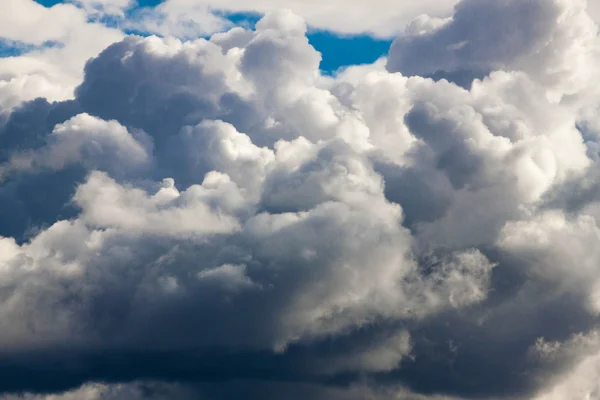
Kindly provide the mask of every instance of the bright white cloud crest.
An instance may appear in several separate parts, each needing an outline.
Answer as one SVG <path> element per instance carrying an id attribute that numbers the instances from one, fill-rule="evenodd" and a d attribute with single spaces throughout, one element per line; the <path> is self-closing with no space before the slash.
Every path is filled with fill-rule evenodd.
<path id="1" fill-rule="evenodd" d="M 381 4 L 381 14 L 367 12 L 362 1 L 330 25 L 328 11 L 305 2 L 267 15 L 251 30 L 236 28 L 213 35 L 210 40 L 127 36 L 117 29 L 86 21 L 86 14 L 119 15 L 129 2 L 89 1 L 47 9 L 26 1 L 11 0 L 21 19 L 0 34 L 34 44 L 56 39 L 65 45 L 0 60 L 0 208 L 0 341 L 0 368 L 6 364 L 14 378 L 3 390 L 58 391 L 90 381 L 176 380 L 201 382 L 207 369 L 233 380 L 273 379 L 316 398 L 424 398 L 527 396 L 541 400 L 568 399 L 566 392 L 598 397 L 597 317 L 600 310 L 599 198 L 598 152 L 600 91 L 590 83 L 600 79 L 598 26 L 591 17 L 595 9 L 581 0 L 463 0 L 450 18 L 442 19 L 453 4 L 421 9 L 438 15 L 415 19 L 395 41 L 388 58 L 371 65 L 350 67 L 331 77 L 319 72 L 320 54 L 307 42 L 307 24 L 349 32 L 396 33 L 405 15 L 416 16 L 416 8 Z M 57 398 L 159 398 L 138 384 L 88 385 Z M 192 394 L 187 387 L 170 386 L 163 398 L 229 398 L 222 388 L 208 384 Z M 155 30 L 183 27 L 177 20 L 192 4 L 171 0 L 152 11 L 167 13 Z M 271 382 L 248 389 L 259 399 L 287 391 Z M 71 16 L 73 25 L 59 24 L 30 33 L 36 21 Z M 43 380 L 50 359 L 59 362 L 56 387 Z M 325 384 L 338 376 L 359 376 L 348 389 Z M 80 36 L 104 34 L 84 50 Z M 230 0 L 218 8 L 245 11 L 245 6 Z M 258 0 L 251 10 L 268 11 L 276 5 Z M 193 4 L 217 25 L 220 21 L 198 2 Z M 264 363 L 264 375 L 254 376 L 250 365 Z M 447 367 L 458 375 L 452 382 L 441 378 Z M 460 379 L 478 370 L 476 385 Z M 156 15 L 147 15 L 135 23 L 149 24 Z M 423 386 L 423 370 L 430 374 L 429 388 Z M 25 373 L 32 382 L 18 385 Z"/>

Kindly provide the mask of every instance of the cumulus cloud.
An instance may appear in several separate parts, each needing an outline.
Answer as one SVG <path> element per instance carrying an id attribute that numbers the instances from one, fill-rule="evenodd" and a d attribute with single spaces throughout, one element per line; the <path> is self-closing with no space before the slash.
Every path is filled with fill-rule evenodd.
<path id="1" fill-rule="evenodd" d="M 585 87 L 596 71 L 593 67 L 598 59 L 598 47 L 597 43 L 598 27 L 587 12 L 587 0 L 578 0 L 521 2 L 512 0 L 490 1 L 465 0 L 457 5 L 453 17 L 439 23 L 417 21 L 421 27 L 417 29 L 410 29 L 396 40 L 392 46 L 388 63 L 388 69 L 410 75 L 431 75 L 441 72 L 448 74 L 461 73 L 476 77 L 496 70 L 523 71 L 550 91 L 557 91 L 556 95 L 577 93 Z"/>
<path id="2" fill-rule="evenodd" d="M 120 170 L 134 170 L 148 163 L 150 156 L 148 151 L 122 126 L 114 121 L 104 121 L 84 113 L 76 116 L 62 124 L 56 125 L 47 139 L 47 143 L 36 151 L 17 153 L 12 153 L 3 171 L 2 176 L 20 171 L 43 169 L 60 170 L 70 164 L 82 164 L 90 168 L 108 171 L 118 175 Z"/>
<path id="3" fill-rule="evenodd" d="M 350 7 L 345 3 L 325 5 L 319 2 L 285 3 L 268 0 L 259 2 L 207 0 L 198 1 L 172 0 L 161 2 L 155 6 L 138 6 L 134 0 L 78 0 L 66 1 L 47 8 L 32 0 L 7 0 L 6 8 L 12 10 L 0 17 L 0 39 L 25 46 L 28 50 L 26 54 L 0 59 L 0 85 L 2 92 L 0 99 L 4 112 L 26 101 L 41 97 L 51 100 L 64 100 L 72 98 L 74 88 L 82 82 L 81 70 L 85 62 L 110 44 L 118 41 L 124 36 L 120 29 L 191 39 L 206 36 L 229 29 L 233 24 L 227 18 L 227 14 L 240 12 L 261 13 L 287 8 L 303 17 L 312 27 L 349 34 L 367 33 L 390 38 L 413 18 L 423 13 L 448 16 L 457 0 L 433 1 L 410 3 L 387 2 L 375 8 L 368 6 L 363 2 L 355 2 Z"/>
<path id="4" fill-rule="evenodd" d="M 74 88 L 81 82 L 83 66 L 88 59 L 96 55 L 108 45 L 123 38 L 123 34 L 120 30 L 106 27 L 102 24 L 89 21 L 88 13 L 72 4 L 57 4 L 49 9 L 32 0 L 8 0 L 3 6 L 11 12 L 3 12 L 0 18 L 0 38 L 21 42 L 25 44 L 35 45 L 36 49 L 19 56 L 0 58 L 0 86 L 2 93 L 0 97 L 1 115 L 23 102 L 42 97 L 52 101 L 58 101 L 72 98 Z"/>
<path id="5" fill-rule="evenodd" d="M 598 331 L 594 330 L 586 334 L 576 334 L 564 342 L 550 342 L 540 337 L 532 348 L 533 352 L 537 357 L 547 360 L 558 365 L 558 371 L 552 376 L 548 376 L 549 380 L 553 381 L 549 388 L 542 390 L 534 399 L 539 400 L 550 400 L 570 398 L 595 399 L 600 396 L 600 389 L 599 380 L 600 368 L 598 351 L 600 343 Z M 565 369 L 565 365 L 570 366 Z"/>
<path id="6" fill-rule="evenodd" d="M 417 2 L 401 2 L 386 0 L 380 1 L 374 6 L 359 0 L 345 1 L 338 0 L 326 3 L 310 0 L 300 2 L 292 1 L 261 0 L 250 2 L 241 0 L 167 0 L 154 9 L 148 8 L 139 13 L 133 25 L 151 32 L 186 37 L 197 37 L 199 33 L 210 32 L 227 25 L 227 20 L 223 17 L 223 13 L 267 13 L 283 9 L 288 9 L 306 20 L 314 28 L 334 31 L 346 34 L 370 34 L 381 37 L 392 37 L 401 31 L 403 27 L 416 17 L 423 14 L 435 15 L 437 17 L 445 17 L 451 14 L 453 6 L 459 1 L 455 0 L 428 0 Z"/>
<path id="7" fill-rule="evenodd" d="M 0 345 L 1 393 L 33 399 L 244 398 L 403 399 L 519 398 L 560 399 L 598 395 L 597 321 L 600 304 L 598 273 L 598 151 L 600 94 L 587 83 L 597 72 L 598 31 L 583 0 L 537 0 L 532 2 L 463 0 L 452 15 L 418 16 L 395 41 L 387 61 L 348 68 L 329 78 L 319 73 L 320 54 L 307 42 L 308 25 L 318 26 L 319 15 L 281 11 L 267 14 L 252 30 L 239 27 L 200 40 L 116 35 L 82 67 L 82 82 L 65 97 L 12 97 L 13 85 L 0 86 L 0 99 L 17 98 L 0 104 Z M 127 2 L 84 2 L 35 12 L 112 15 L 129 6 Z M 58 40 L 71 35 L 58 26 L 23 40 Z M 107 29 L 86 20 L 77 30 Z M 170 1 L 157 11 L 187 4 Z"/>

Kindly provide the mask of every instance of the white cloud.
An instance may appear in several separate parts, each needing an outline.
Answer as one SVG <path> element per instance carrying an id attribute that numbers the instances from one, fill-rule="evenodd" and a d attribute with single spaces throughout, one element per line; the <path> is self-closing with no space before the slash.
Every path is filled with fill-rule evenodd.
<path id="1" fill-rule="evenodd" d="M 539 82 L 556 96 L 577 93 L 586 87 L 588 82 L 594 78 L 595 68 L 600 53 L 597 42 L 598 27 L 586 12 L 587 0 L 562 0 L 558 1 L 538 0 L 531 2 L 518 2 L 510 0 L 492 1 L 471 1 L 465 0 L 458 5 L 452 20 L 424 34 L 411 34 L 401 35 L 392 46 L 389 58 L 388 69 L 410 75 L 434 74 L 439 71 L 468 73 L 476 75 L 496 70 L 517 70 L 526 72 L 533 79 Z"/>
<path id="2" fill-rule="evenodd" d="M 381 1 L 376 4 L 369 4 L 362 1 L 337 1 L 331 2 L 326 5 L 321 2 L 315 1 L 292 2 L 284 3 L 268 0 L 262 0 L 255 2 L 250 5 L 246 2 L 234 0 L 219 0 L 211 3 L 211 7 L 237 11 L 241 10 L 265 12 L 283 8 L 288 8 L 305 19 L 310 25 L 320 29 L 327 29 L 345 33 L 360 33 L 365 32 L 383 36 L 389 36 L 399 33 L 404 26 L 414 18 L 422 14 L 427 14 L 439 16 L 445 16 L 451 13 L 452 8 L 457 2 L 453 0 L 410 2 Z"/>
<path id="3" fill-rule="evenodd" d="M 261 0 L 250 2 L 242 0 L 168 0 L 153 10 L 149 10 L 141 17 L 140 26 L 153 32 L 188 37 L 195 37 L 204 32 L 218 29 L 226 24 L 226 20 L 213 16 L 210 11 L 215 10 L 234 13 L 247 12 L 267 13 L 287 8 L 304 19 L 311 27 L 334 31 L 344 34 L 371 34 L 382 37 L 391 37 L 401 32 L 410 21 L 423 13 L 438 16 L 448 16 L 458 0 L 426 0 L 417 2 L 411 1 L 399 1 L 382 0 L 375 4 L 357 0 L 348 1 L 338 0 L 325 3 L 313 0 L 301 1 L 289 1 Z"/>
<path id="4" fill-rule="evenodd" d="M 163 2 L 154 7 L 143 8 L 136 10 L 133 17 L 124 21 L 123 26 L 132 29 L 164 36 L 175 36 L 180 38 L 191 39 L 209 35 L 215 32 L 221 31 L 232 25 L 228 20 L 220 16 L 214 14 L 211 10 L 210 5 L 202 2 L 184 2 L 175 0 Z"/>
<path id="5" fill-rule="evenodd" d="M 591 17 L 595 20 L 597 24 L 600 24 L 600 5 L 599 3 L 592 0 L 588 0 L 587 9 L 587 10 Z"/>
<path id="6" fill-rule="evenodd" d="M 234 196 L 241 197 L 227 176 L 209 175 L 205 180 L 204 185 L 191 187 L 180 194 L 168 179 L 159 191 L 151 197 L 139 189 L 123 187 L 119 185 L 103 173 L 93 172 L 85 184 L 79 186 L 73 200 L 83 209 L 82 219 L 91 225 L 103 228 L 114 228 L 136 234 L 151 233 L 162 235 L 225 233 L 238 229 L 238 221 L 225 210 L 212 211 L 209 204 L 210 200 L 221 203 L 231 202 Z"/>
<path id="7" fill-rule="evenodd" d="M 325 3 L 313 0 L 295 1 L 260 0 L 251 2 L 239 0 L 168 0 L 153 9 L 148 9 L 138 15 L 132 26 L 152 32 L 190 38 L 217 31 L 229 25 L 228 21 L 220 16 L 220 12 L 239 13 L 249 12 L 262 14 L 284 9 L 288 9 L 300 16 L 313 28 L 332 31 L 344 34 L 370 34 L 379 37 L 392 37 L 401 33 L 406 29 L 413 30 L 421 27 L 438 25 L 439 18 L 448 18 L 459 0 L 392 1 L 388 0 L 381 0 L 374 4 L 357 0 L 348 1 L 336 0 Z M 600 9 L 593 0 L 589 0 L 587 8 L 589 13 L 596 21 L 600 20 Z M 124 3 L 126 0 L 117 0 Z M 215 16 L 214 10 L 218 11 Z"/>
<path id="8" fill-rule="evenodd" d="M 561 212 L 549 212 L 536 217 L 531 221 L 509 222 L 503 229 L 500 244 L 507 252 L 521 260 L 524 268 L 528 268 L 528 272 L 535 275 L 537 279 L 542 281 L 549 280 L 553 282 L 557 295 L 562 290 L 572 291 L 585 294 L 588 299 L 588 305 L 591 312 L 596 313 L 600 312 L 600 298 L 597 266 L 600 254 L 596 254 L 600 232 L 593 217 L 586 215 L 579 216 L 576 220 L 571 221 Z M 578 265 L 575 270 L 572 265 Z"/>
<path id="9" fill-rule="evenodd" d="M 102 17 L 107 15 L 124 17 L 124 10 L 134 6 L 137 4 L 135 0 L 70 0 L 74 3 L 81 6 L 89 14 L 93 16 L 100 16 Z"/>
<path id="10" fill-rule="evenodd" d="M 536 345 L 535 350 L 542 358 L 549 359 L 557 363 L 563 364 L 562 369 L 567 369 L 546 380 L 544 389 L 540 391 L 539 395 L 535 396 L 535 400 L 550 400 L 575 399 L 595 400 L 600 398 L 600 339 L 597 331 L 593 331 L 586 334 L 578 334 L 564 342 L 548 342 L 540 338 Z M 565 364 L 572 368 L 564 368 Z"/>
<path id="11" fill-rule="evenodd" d="M 76 190 L 72 201 L 82 212 L 72 221 L 59 221 L 30 240 L 31 244 L 11 248 L 15 253 L 6 263 L 18 268 L 37 270 L 69 259 L 69 278 L 75 287 L 103 286 L 104 276 L 89 272 L 109 268 L 119 277 L 135 258 L 138 272 L 129 285 L 145 287 L 138 295 L 139 318 L 130 313 L 116 337 L 140 346 L 139 335 L 172 315 L 159 302 L 144 312 L 146 301 L 158 290 L 180 296 L 178 301 L 188 302 L 199 288 L 218 299 L 227 287 L 244 289 L 232 298 L 233 304 L 254 303 L 252 314 L 273 329 L 263 333 L 264 326 L 242 326 L 225 336 L 220 330 L 224 320 L 202 334 L 208 339 L 200 346 L 244 344 L 251 347 L 284 349 L 292 343 L 310 341 L 369 324 L 379 318 L 416 319 L 453 307 L 464 307 L 485 299 L 493 265 L 477 250 L 463 249 L 444 256 L 430 275 L 421 278 L 418 263 L 413 258 L 411 233 L 403 227 L 401 206 L 386 201 L 382 177 L 373 170 L 369 156 L 368 130 L 358 113 L 348 111 L 327 88 L 318 87 L 318 55 L 306 41 L 304 23 L 288 11 L 264 17 L 243 51 L 232 49 L 224 55 L 218 45 L 203 39 L 185 44 L 173 39 L 130 38 L 108 49 L 87 66 L 85 82 L 77 91 L 78 100 L 99 115 L 115 115 L 116 123 L 81 114 L 55 127 L 49 139 L 30 154 L 30 164 L 60 169 L 71 163 L 117 175 L 119 182 L 104 172 L 94 171 Z M 253 126 L 248 135 L 238 132 L 232 124 L 204 119 L 200 124 L 189 126 L 198 109 L 186 106 L 214 102 L 216 108 L 208 113 L 221 116 L 224 96 L 234 93 L 249 105 L 256 118 L 275 122 Z M 38 306 L 33 314 L 23 310 L 17 295 L 8 314 L 22 310 L 24 323 L 45 310 L 51 315 L 60 314 L 51 332 L 40 328 L 47 340 L 58 337 L 80 323 L 86 305 L 67 313 Z M 153 110 L 175 112 L 164 105 L 182 93 L 180 105 L 192 113 L 161 129 L 145 123 Z M 139 176 L 130 174 L 140 164 L 153 164 L 156 173 L 173 172 L 175 179 L 165 179 L 159 191 L 145 190 Z M 107 85 L 127 91 L 103 92 L 111 96 L 130 92 L 141 97 L 126 97 L 127 109 L 107 100 L 95 101 Z M 132 134 L 136 128 L 146 128 L 154 144 L 143 146 Z M 14 153 L 6 179 L 19 178 L 19 153 Z M 98 308 L 108 297 L 90 294 L 83 303 Z M 47 281 L 48 296 L 71 296 Z M 201 307 L 195 313 L 200 321 L 213 315 Z M 257 147 L 251 140 L 260 136 L 269 147 Z M 74 330 L 73 341 L 92 340 Z M 174 187 L 181 176 L 186 183 L 182 192 Z M 197 104 L 193 85 L 204 89 Z M 369 354 L 362 354 L 356 361 L 374 362 Z M 62 237 L 75 237 L 65 249 Z M 39 332 L 21 340 L 39 340 Z M 192 272 L 197 277 L 192 284 L 186 277 Z M 262 302 L 279 304 L 276 310 Z M 142 267 L 155 264 L 150 273 Z M 30 268 L 19 264 L 25 258 Z M 248 333 L 238 337 L 239 328 Z M 87 281 L 94 275 L 100 282 Z M 172 246 L 167 255 L 159 253 Z M 147 158 L 154 147 L 151 163 Z"/>
<path id="12" fill-rule="evenodd" d="M 58 170 L 63 169 L 66 165 L 78 163 L 86 165 L 88 169 L 97 169 L 111 172 L 118 175 L 122 171 L 132 172 L 137 169 L 147 167 L 150 160 L 150 153 L 151 149 L 147 149 L 132 136 L 125 128 L 115 121 L 104 121 L 86 114 L 80 114 L 61 124 L 57 125 L 47 139 L 46 147 L 36 152 L 12 153 L 10 161 L 0 169 L 0 177 L 19 171 L 27 171 L 44 168 Z"/>
<path id="13" fill-rule="evenodd" d="M 134 380 L 141 377 L 203 379 L 206 370 L 223 379 L 266 378 L 310 385 L 328 378 L 366 376 L 366 389 L 319 389 L 339 398 L 437 398 L 419 392 L 531 398 L 543 388 L 538 379 L 551 376 L 560 399 L 574 385 L 593 394 L 597 359 L 579 357 L 579 349 L 558 358 L 569 361 L 560 371 L 553 360 L 523 356 L 537 336 L 565 342 L 572 333 L 591 331 L 598 311 L 598 241 L 597 141 L 595 110 L 600 109 L 600 97 L 588 84 L 599 39 L 581 1 L 464 1 L 452 19 L 419 17 L 397 41 L 388 61 L 349 69 L 331 78 L 319 74 L 320 55 L 306 40 L 307 22 L 288 10 L 267 14 L 253 31 L 237 28 L 205 40 L 128 37 L 109 46 L 87 63 L 83 80 L 70 102 L 17 104 L 38 90 L 52 100 L 47 87 L 34 85 L 30 94 L 14 95 L 16 82 L 0 87 L 4 117 L 0 132 L 0 159 L 4 178 L 0 189 L 0 344 L 10 361 L 25 365 L 29 383 L 17 389 L 52 390 L 43 377 L 57 353 L 64 362 L 53 369 L 71 388 L 89 380 Z M 360 14 L 363 26 L 342 13 L 332 28 L 367 30 L 371 20 L 388 21 L 371 12 Z M 326 10 L 297 5 L 309 24 L 318 26 Z M 73 37 L 56 27 L 22 40 Z M 39 61 L 45 52 L 88 54 L 66 44 L 63 49 L 41 50 L 30 58 Z M 39 13 L 71 13 L 80 17 L 86 12 L 68 5 Z M 109 385 L 72 392 L 102 396 Z M 547 352 L 577 346 L 537 344 Z M 80 32 L 108 29 L 83 21 Z M 508 34 L 497 21 L 519 21 Z M 81 68 L 69 58 L 60 71 Z M 21 57 L 7 60 L 6 66 L 27 61 Z M 386 17 L 395 20 L 393 7 Z"/>
<path id="14" fill-rule="evenodd" d="M 0 86 L 2 90 L 0 97 L 0 105 L 4 111 L 36 97 L 44 97 L 51 101 L 65 100 L 72 97 L 74 88 L 81 82 L 83 67 L 86 61 L 97 54 L 108 45 L 121 39 L 124 35 L 120 30 L 108 28 L 98 23 L 89 23 L 87 12 L 70 4 L 58 4 L 48 9 L 32 0 L 8 0 L 3 6 L 12 11 L 0 14 L 0 37 L 42 47 L 20 56 L 0 58 Z M 49 42 L 54 44 L 48 47 Z"/>

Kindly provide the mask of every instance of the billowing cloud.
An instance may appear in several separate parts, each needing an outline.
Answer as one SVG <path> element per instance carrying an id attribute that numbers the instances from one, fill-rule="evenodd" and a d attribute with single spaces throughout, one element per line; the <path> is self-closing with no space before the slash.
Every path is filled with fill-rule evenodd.
<path id="1" fill-rule="evenodd" d="M 457 5 L 454 15 L 451 19 L 434 23 L 427 19 L 414 21 L 420 28 L 410 29 L 396 40 L 391 49 L 388 64 L 388 69 L 410 75 L 432 75 L 442 72 L 448 74 L 469 74 L 475 77 L 497 70 L 520 71 L 526 72 L 530 78 L 539 82 L 548 90 L 572 95 L 581 91 L 594 76 L 599 51 L 597 43 L 598 27 L 587 12 L 587 0 L 564 0 L 550 2 L 546 0 L 523 2 L 510 0 L 492 1 L 465 0 Z"/>
<path id="2" fill-rule="evenodd" d="M 423 14 L 435 15 L 437 17 L 445 17 L 450 15 L 457 0 L 426 0 L 418 2 L 402 2 L 387 0 L 381 0 L 374 6 L 366 2 L 358 0 L 347 1 L 337 0 L 325 3 L 313 0 L 297 1 L 259 0 L 250 2 L 242 0 L 167 0 L 154 8 L 147 8 L 138 14 L 133 26 L 156 33 L 175 35 L 181 37 L 195 37 L 200 32 L 209 32 L 224 26 L 229 22 L 221 16 L 228 13 L 258 13 L 262 14 L 282 9 L 288 9 L 305 19 L 308 24 L 316 29 L 336 31 L 345 34 L 370 34 L 380 37 L 391 37 L 399 33 L 413 19 Z"/>
<path id="3" fill-rule="evenodd" d="M 8 0 L 2 5 L 8 12 L 2 12 L 0 16 L 0 38 L 35 46 L 34 50 L 20 56 L 0 58 L 0 105 L 2 109 L 0 117 L 12 108 L 22 103 L 40 97 L 53 101 L 72 99 L 74 88 L 81 82 L 83 66 L 88 59 L 96 55 L 107 46 L 123 37 L 123 33 L 119 29 L 109 28 L 102 24 L 90 22 L 87 12 L 71 4 L 57 4 L 49 9 L 32 0 Z"/>
<path id="4" fill-rule="evenodd" d="M 36 151 L 9 154 L 10 159 L 2 171 L 2 175 L 8 175 L 17 171 L 23 171 L 41 169 L 60 170 L 70 164 L 82 164 L 92 168 L 108 171 L 118 175 L 122 170 L 134 170 L 147 164 L 150 158 L 149 151 L 130 134 L 125 127 L 114 121 L 104 121 L 84 113 L 76 116 L 62 124 L 56 125 L 44 145 Z"/>
<path id="5" fill-rule="evenodd" d="M 323 76 L 319 70 L 320 56 L 305 36 L 317 17 L 289 11 L 269 12 L 252 30 L 239 27 L 199 40 L 118 35 L 84 65 L 81 82 L 68 96 L 1 102 L 0 149 L 0 312 L 0 393 L 34 399 L 252 398 L 379 399 L 570 399 L 571 393 L 592 398 L 598 394 L 599 237 L 598 154 L 600 92 L 586 83 L 596 75 L 599 39 L 583 0 L 537 0 L 532 2 L 464 0 L 451 17 L 419 16 L 395 41 L 388 59 Z M 126 2 L 84 2 L 40 11 L 117 15 Z M 71 37 L 55 27 L 42 34 L 43 38 Z M 0 99 L 10 97 L 14 86 L 0 87 Z M 80 29 L 107 29 L 86 20 Z"/>

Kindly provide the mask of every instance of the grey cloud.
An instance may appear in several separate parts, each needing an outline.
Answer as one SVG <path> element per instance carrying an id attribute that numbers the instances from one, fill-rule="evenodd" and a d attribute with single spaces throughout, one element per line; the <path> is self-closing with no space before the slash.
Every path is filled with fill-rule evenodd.
<path id="1" fill-rule="evenodd" d="M 472 79 L 495 70 L 521 70 L 529 73 L 532 78 L 551 88 L 556 88 L 561 92 L 572 93 L 583 88 L 590 72 L 592 47 L 597 35 L 597 26 L 586 12 L 586 1 L 563 0 L 559 1 L 541 0 L 523 2 L 512 0 L 490 1 L 466 0 L 457 4 L 452 18 L 417 32 L 409 30 L 395 41 L 390 50 L 388 65 L 389 71 L 399 71 L 407 75 L 432 75 L 440 72 L 465 74 L 471 71 Z"/>
<path id="2" fill-rule="evenodd" d="M 38 169 L 60 170 L 71 164 L 80 164 L 87 169 L 97 169 L 110 172 L 114 175 L 118 175 L 122 169 L 134 174 L 136 169 L 142 168 L 150 162 L 149 149 L 144 148 L 142 135 L 142 143 L 138 142 L 127 130 L 114 121 L 105 121 L 93 118 L 86 114 L 80 114 L 61 124 L 56 125 L 51 134 L 47 136 L 45 146 L 37 151 L 14 152 L 7 163 L 3 166 L 1 175 L 13 174 L 17 171 L 26 171 Z"/>
<path id="3" fill-rule="evenodd" d="M 275 398 L 403 399 L 530 398 L 568 391 L 580 368 L 591 393 L 597 373 L 594 349 L 573 337 L 594 338 L 598 310 L 597 255 L 598 208 L 594 159 L 596 94 L 574 79 L 593 56 L 592 28 L 579 1 L 490 2 L 465 0 L 450 20 L 420 18 L 394 43 L 386 70 L 380 65 L 351 68 L 331 78 L 319 75 L 320 54 L 307 43 L 305 22 L 290 12 L 268 14 L 253 31 L 237 29 L 196 41 L 131 36 L 111 46 L 87 63 L 84 80 L 72 101 L 51 104 L 40 98 L 13 110 L 2 125 L 0 202 L 7 205 L 0 214 L 0 370 L 0 391 L 42 398 L 50 391 L 77 398 Z M 437 77 L 474 71 L 480 79 L 454 83 Z M 581 55 L 582 65 L 568 62 L 573 53 Z M 590 189 L 582 193 L 568 193 L 570 187 Z"/>

